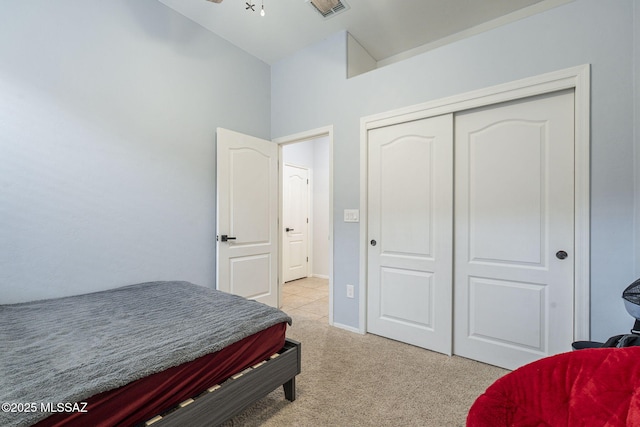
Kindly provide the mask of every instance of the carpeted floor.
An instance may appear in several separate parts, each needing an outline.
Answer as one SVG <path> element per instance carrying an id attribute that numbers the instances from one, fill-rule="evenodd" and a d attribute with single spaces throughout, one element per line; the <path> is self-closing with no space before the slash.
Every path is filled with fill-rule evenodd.
<path id="1" fill-rule="evenodd" d="M 456 356 L 451 357 L 373 335 L 361 335 L 329 326 L 324 316 L 303 311 L 304 306 L 290 309 L 294 322 L 286 335 L 302 343 L 302 372 L 297 378 L 297 398 L 295 402 L 286 401 L 281 387 L 276 390 L 241 414 L 223 426 L 301 426 L 418 426 L 425 427 L 464 426 L 467 412 L 474 400 L 488 385 L 509 371 Z M 286 299 L 283 311 L 287 312 Z"/>

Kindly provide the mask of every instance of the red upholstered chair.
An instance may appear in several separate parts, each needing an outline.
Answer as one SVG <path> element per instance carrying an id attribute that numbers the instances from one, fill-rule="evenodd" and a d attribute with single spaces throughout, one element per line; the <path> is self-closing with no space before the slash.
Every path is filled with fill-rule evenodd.
<path id="1" fill-rule="evenodd" d="M 497 380 L 473 404 L 467 416 L 467 427 L 536 426 L 640 426 L 640 347 L 602 348 L 580 350 L 548 357 L 526 365 Z"/>

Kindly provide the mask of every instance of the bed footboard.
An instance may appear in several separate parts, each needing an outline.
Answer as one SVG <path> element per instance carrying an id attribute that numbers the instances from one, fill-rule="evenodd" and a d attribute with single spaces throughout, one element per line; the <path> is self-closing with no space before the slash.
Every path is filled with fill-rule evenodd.
<path id="1" fill-rule="evenodd" d="M 301 343 L 290 339 L 286 339 L 283 348 L 269 359 L 239 373 L 223 383 L 210 388 L 200 395 L 181 404 L 179 408 L 164 415 L 155 417 L 145 424 L 157 427 L 184 426 L 216 426 L 239 414 L 252 404 L 280 386 L 283 386 L 285 396 L 287 400 L 294 401 L 296 397 L 295 384 L 295 378 L 301 371 Z"/>

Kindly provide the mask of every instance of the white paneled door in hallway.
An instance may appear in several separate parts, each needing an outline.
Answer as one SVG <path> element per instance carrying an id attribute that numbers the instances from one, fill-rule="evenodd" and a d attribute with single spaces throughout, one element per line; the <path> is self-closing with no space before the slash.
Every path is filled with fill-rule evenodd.
<path id="1" fill-rule="evenodd" d="M 308 241 L 309 237 L 309 206 L 310 202 L 309 179 L 309 169 L 292 165 L 285 164 L 283 174 L 283 256 L 284 260 L 283 273 L 285 282 L 307 277 L 309 261 Z"/>

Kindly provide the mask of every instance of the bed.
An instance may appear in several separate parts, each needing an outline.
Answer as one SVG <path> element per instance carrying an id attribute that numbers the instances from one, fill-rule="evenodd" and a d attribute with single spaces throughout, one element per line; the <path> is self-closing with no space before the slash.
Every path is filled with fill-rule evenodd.
<path id="1" fill-rule="evenodd" d="M 300 371 L 300 343 L 285 338 L 286 327 L 292 319 L 281 311 L 257 302 L 185 282 L 149 282 L 77 296 L 0 306 L 0 401 L 3 405 L 0 415 L 0 426 L 146 425 L 160 426 L 183 425 L 217 425 L 239 413 L 254 402 L 282 385 L 286 400 L 295 401 L 295 377 Z"/>

